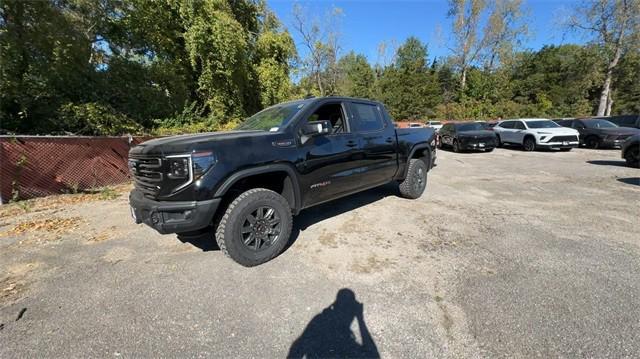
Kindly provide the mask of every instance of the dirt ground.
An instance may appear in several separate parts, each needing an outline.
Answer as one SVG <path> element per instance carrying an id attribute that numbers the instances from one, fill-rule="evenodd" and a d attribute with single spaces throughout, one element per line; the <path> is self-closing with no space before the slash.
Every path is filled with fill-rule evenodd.
<path id="1" fill-rule="evenodd" d="M 640 170 L 624 167 L 617 150 L 576 149 L 570 152 L 523 152 L 517 149 L 499 149 L 491 153 L 453 153 L 439 150 L 437 165 L 429 174 L 427 193 L 417 201 L 400 199 L 391 184 L 307 210 L 296 218 L 292 244 L 283 254 L 265 265 L 247 269 L 222 256 L 209 237 L 179 238 L 174 235 L 162 236 L 130 219 L 125 188 L 112 194 L 66 195 L 0 207 L 0 357 L 161 356 L 282 357 L 286 356 L 393 357 L 640 357 Z"/>

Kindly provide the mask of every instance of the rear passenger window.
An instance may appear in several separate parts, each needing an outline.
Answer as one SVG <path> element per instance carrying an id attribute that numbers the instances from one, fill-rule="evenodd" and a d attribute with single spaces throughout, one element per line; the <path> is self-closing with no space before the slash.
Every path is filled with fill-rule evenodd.
<path id="1" fill-rule="evenodd" d="M 353 119 L 352 126 L 355 131 L 360 132 L 365 132 L 381 130 L 384 126 L 382 118 L 377 106 L 369 104 L 359 103 L 352 103 L 355 118 Z"/>
<path id="2" fill-rule="evenodd" d="M 504 122 L 499 124 L 499 127 L 506 128 L 504 129 L 509 129 L 513 128 L 514 122 L 512 121 L 507 121 L 509 122 Z"/>
<path id="3" fill-rule="evenodd" d="M 517 122 L 514 122 L 514 124 L 513 128 L 516 129 L 525 129 L 525 127 L 523 123 L 519 121 L 515 121 Z"/>

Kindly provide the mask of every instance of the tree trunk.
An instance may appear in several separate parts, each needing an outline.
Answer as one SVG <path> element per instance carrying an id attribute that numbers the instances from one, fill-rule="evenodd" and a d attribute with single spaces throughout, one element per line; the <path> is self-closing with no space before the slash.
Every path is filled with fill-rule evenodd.
<path id="1" fill-rule="evenodd" d="M 461 90 L 464 90 L 466 85 L 467 68 L 465 67 L 462 68 L 461 79 Z"/>
<path id="2" fill-rule="evenodd" d="M 320 94 L 320 96 L 324 96 L 324 90 L 322 85 L 322 81 L 320 72 L 319 69 L 316 73 L 316 79 L 318 87 Z"/>
<path id="3" fill-rule="evenodd" d="M 598 108 L 597 116 L 604 116 L 607 109 L 607 106 L 610 95 L 613 72 L 619 61 L 622 55 L 624 35 L 624 30 L 626 26 L 627 20 L 626 18 L 622 21 L 615 45 L 615 50 L 613 59 L 608 64 L 606 77 L 603 85 Z"/>
<path id="4" fill-rule="evenodd" d="M 609 93 L 606 110 L 605 115 L 605 116 L 609 116 L 611 115 L 612 103 L 613 105 L 612 93 L 610 90 Z"/>
<path id="5" fill-rule="evenodd" d="M 610 90 L 612 78 L 612 71 L 608 69 L 605 81 L 602 88 L 597 114 L 597 116 L 604 116 L 606 111 L 608 101 L 610 94 L 611 88 Z"/>

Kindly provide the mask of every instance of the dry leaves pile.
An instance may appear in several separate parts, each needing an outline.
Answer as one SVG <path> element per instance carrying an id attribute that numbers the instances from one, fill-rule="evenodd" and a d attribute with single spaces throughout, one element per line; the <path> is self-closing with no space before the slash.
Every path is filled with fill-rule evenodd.
<path id="1" fill-rule="evenodd" d="M 22 222 L 16 225 L 10 230 L 4 233 L 0 233 L 0 236 L 14 236 L 29 232 L 38 231 L 43 231 L 49 234 L 58 235 L 68 232 L 78 227 L 82 221 L 81 217 L 69 217 L 67 218 L 50 218 L 39 220 Z"/>
<path id="2" fill-rule="evenodd" d="M 117 198 L 131 189 L 130 183 L 108 188 L 108 191 L 100 191 L 89 193 L 65 194 L 32 199 L 3 205 L 0 206 L 0 218 L 7 217 L 32 212 L 38 212 L 62 207 L 79 203 Z M 117 196 L 112 196 L 113 193 Z"/>

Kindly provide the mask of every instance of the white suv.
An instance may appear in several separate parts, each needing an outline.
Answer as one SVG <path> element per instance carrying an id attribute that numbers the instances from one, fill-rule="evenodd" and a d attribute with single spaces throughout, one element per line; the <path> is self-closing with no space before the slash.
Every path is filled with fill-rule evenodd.
<path id="1" fill-rule="evenodd" d="M 493 129 L 497 136 L 498 140 L 498 145 L 505 144 L 514 144 L 521 145 L 525 151 L 532 151 L 538 148 L 556 148 L 565 151 L 569 151 L 573 148 L 579 146 L 579 133 L 574 129 L 563 127 L 548 119 L 515 119 L 499 121 Z"/>
<path id="2" fill-rule="evenodd" d="M 443 126 L 443 124 L 439 121 L 428 121 L 427 124 L 428 127 L 434 128 L 434 129 L 437 133 Z"/>

